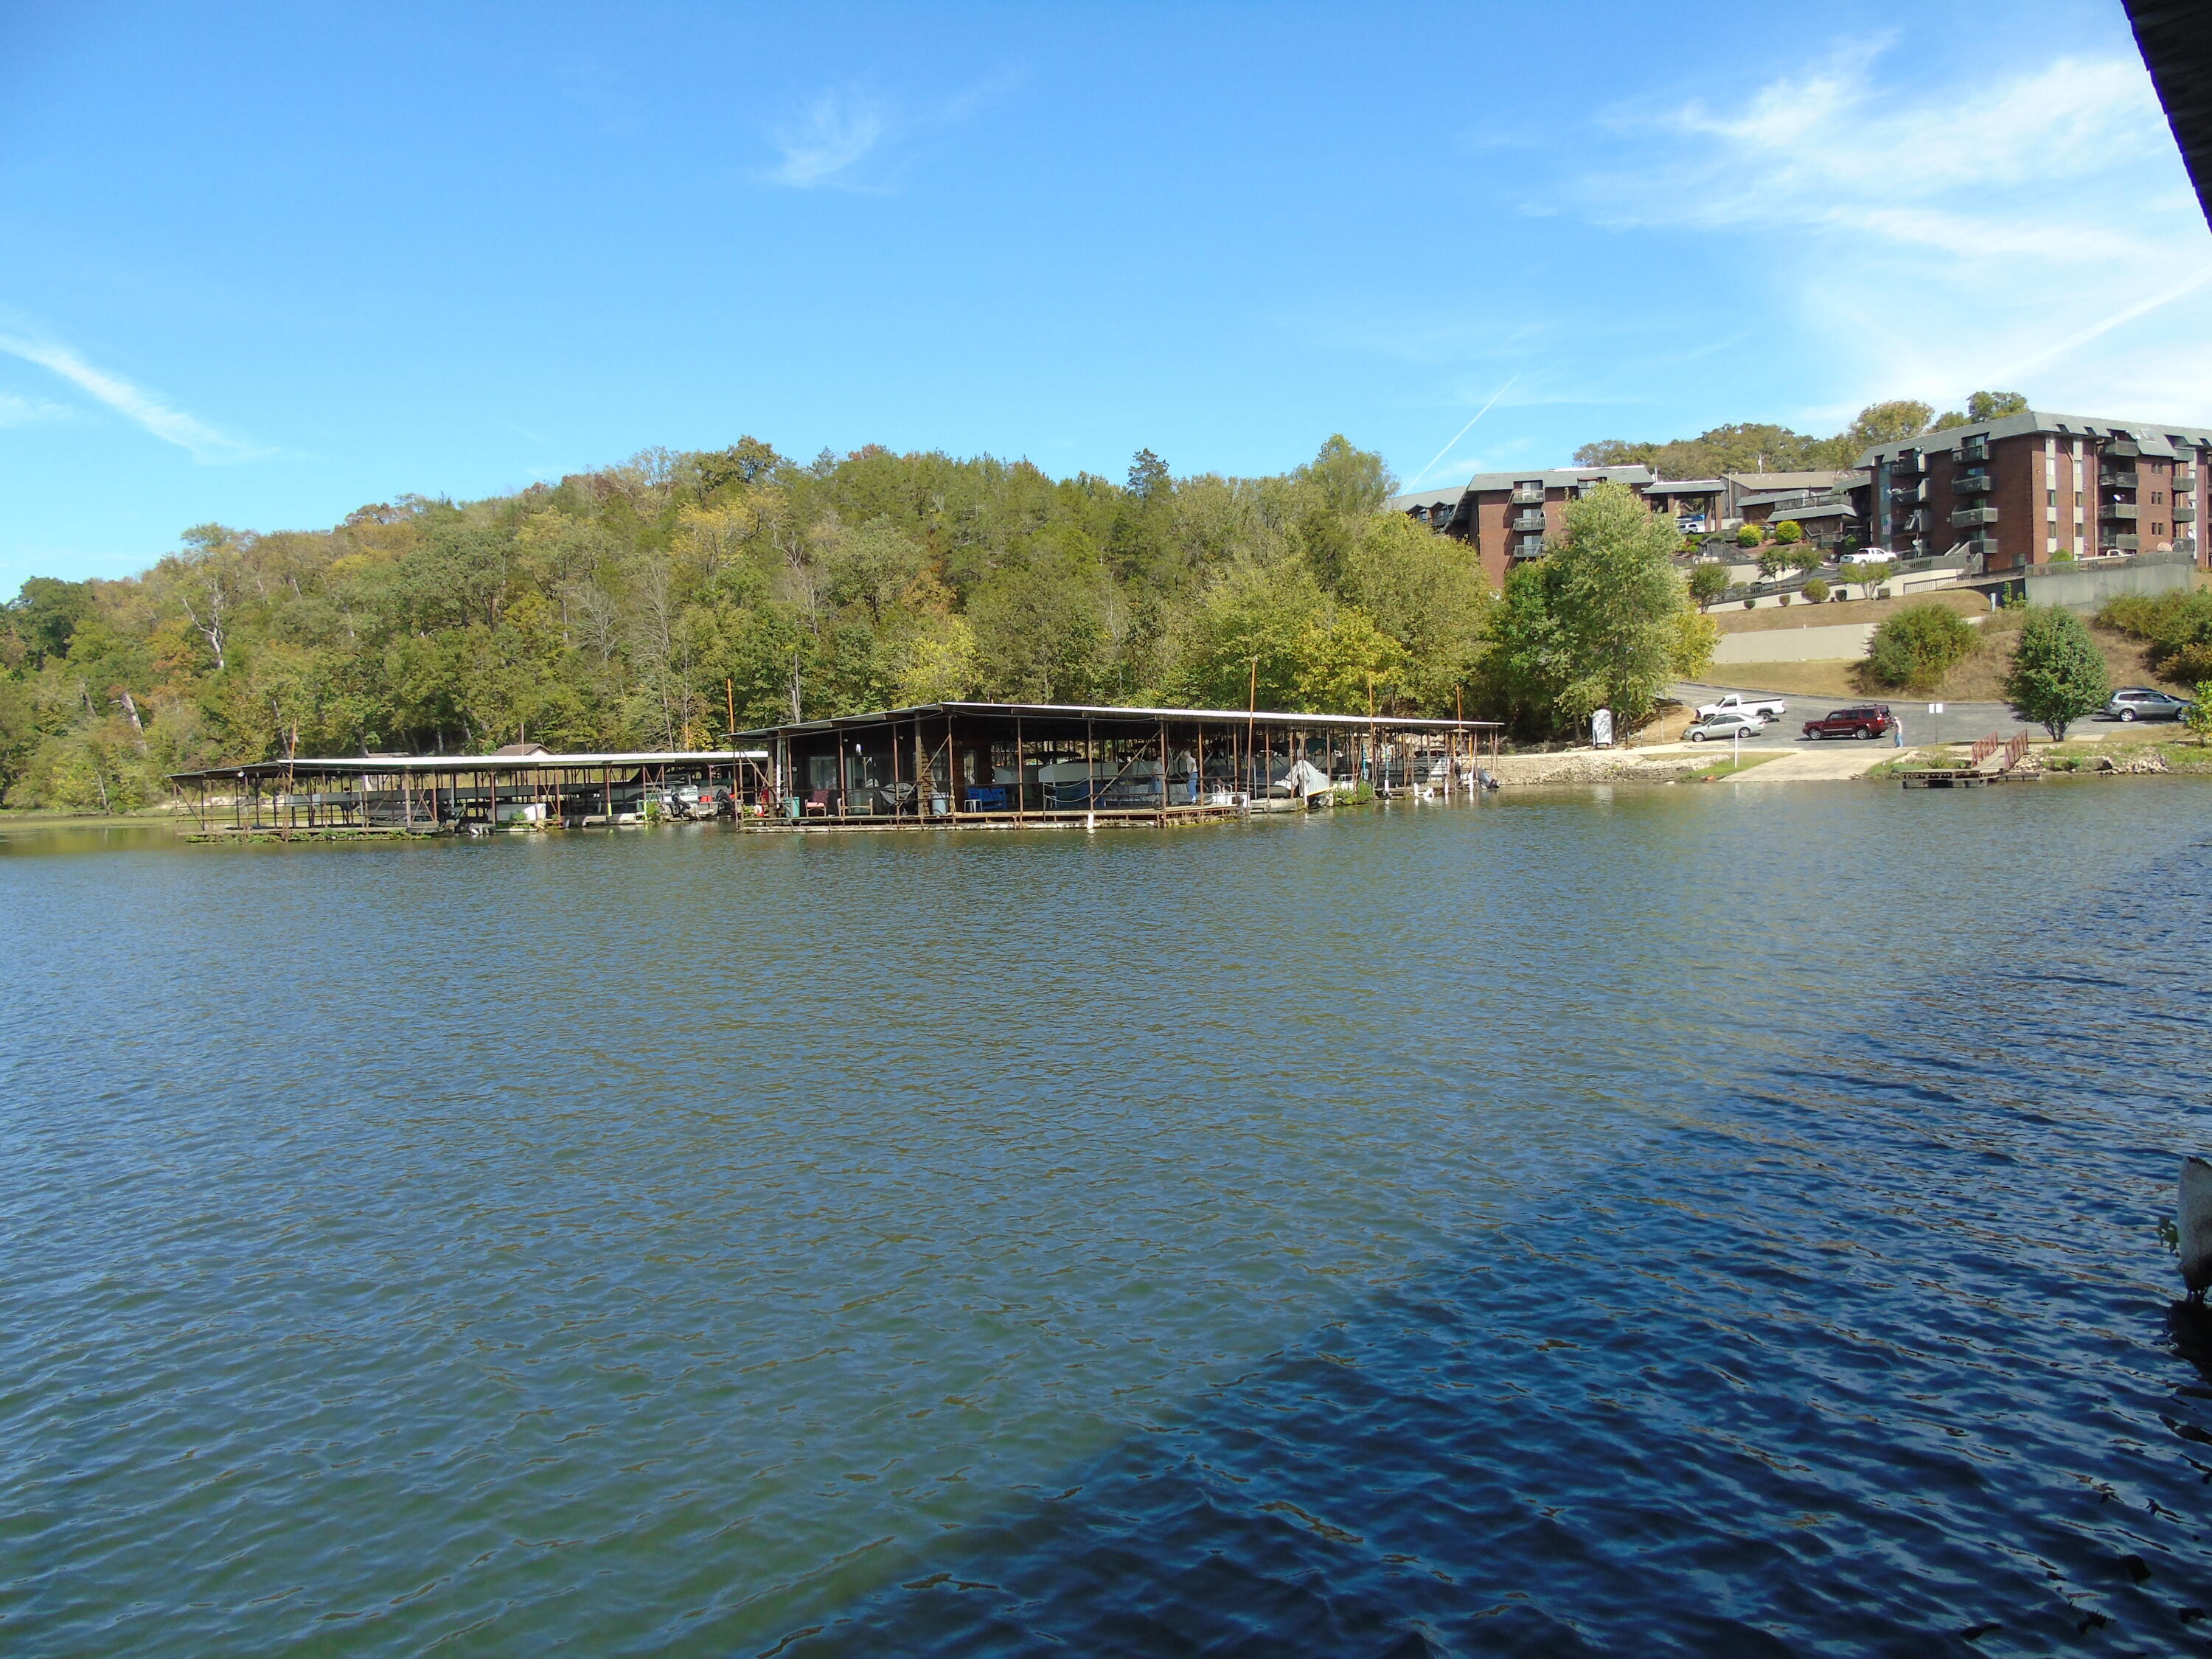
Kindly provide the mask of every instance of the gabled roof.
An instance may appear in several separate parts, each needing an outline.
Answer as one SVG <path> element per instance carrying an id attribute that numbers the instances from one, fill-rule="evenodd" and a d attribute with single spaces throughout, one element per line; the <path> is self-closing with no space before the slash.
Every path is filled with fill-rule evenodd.
<path id="1" fill-rule="evenodd" d="M 2120 434 L 2135 441 L 2147 456 L 2170 457 L 2180 449 L 2212 447 L 2212 429 L 2148 419 L 2093 417 L 2032 410 L 1987 422 L 1973 422 L 1869 448 L 1857 463 L 1863 468 L 1894 459 L 1901 451 L 1953 451 L 1974 436 L 1997 439 L 2041 434 L 2087 437 L 2102 441 Z"/>
<path id="2" fill-rule="evenodd" d="M 1474 476 L 1465 488 L 1469 491 L 1510 489 L 1522 483 L 1540 482 L 1547 488 L 1566 488 L 1593 482 L 1614 482 L 1634 487 L 1650 483 L 1654 476 L 1649 467 L 1638 465 L 1622 466 L 1578 468 L 1531 469 L 1516 471 L 1487 472 Z"/>
<path id="3" fill-rule="evenodd" d="M 1455 485 L 1443 489 L 1405 494 L 1389 498 L 1384 504 L 1385 511 L 1410 512 L 1415 508 L 1431 509 L 1435 507 L 1454 505 L 1462 499 L 1466 492 L 1466 486 Z"/>
<path id="4" fill-rule="evenodd" d="M 1444 718 L 1157 707 L 1134 707 L 947 701 L 816 719 L 733 732 L 733 739 L 761 739 L 881 726 L 890 722 L 947 718 L 952 715 L 1017 718 L 1048 723 L 1200 721 L 1228 726 L 1255 724 L 1276 727 L 1447 731 L 1493 727 L 1498 722 Z"/>
<path id="5" fill-rule="evenodd" d="M 1740 490 L 1778 492 L 1843 487 L 1837 481 L 1847 479 L 1864 483 L 1864 476 L 1850 471 L 1808 470 L 1790 471 L 1732 472 L 1724 475 L 1727 482 Z"/>

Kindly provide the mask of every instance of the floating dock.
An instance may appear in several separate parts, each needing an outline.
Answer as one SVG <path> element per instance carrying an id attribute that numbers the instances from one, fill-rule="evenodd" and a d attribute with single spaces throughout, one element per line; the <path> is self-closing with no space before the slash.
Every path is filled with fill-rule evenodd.
<path id="1" fill-rule="evenodd" d="M 559 754 L 520 743 L 486 756 L 295 757 L 179 772 L 170 781 L 195 839 L 352 839 L 622 827 L 690 818 L 723 818 L 750 832 L 791 833 L 883 828 L 981 829 L 1198 823 L 1328 805 L 1349 790 L 1420 797 L 1468 786 L 1500 747 L 1495 723 L 1401 716 L 949 702 L 734 732 L 726 750 Z"/>
<path id="2" fill-rule="evenodd" d="M 1493 722 L 1389 715 L 1352 715 L 1189 708 L 948 702 L 751 729 L 732 734 L 732 744 L 767 753 L 768 810 L 746 827 L 785 831 L 860 828 L 1016 828 L 1050 824 L 1171 823 L 1301 809 L 1364 786 L 1382 795 L 1448 789 L 1474 774 L 1481 759 L 1498 752 L 1499 727 Z"/>

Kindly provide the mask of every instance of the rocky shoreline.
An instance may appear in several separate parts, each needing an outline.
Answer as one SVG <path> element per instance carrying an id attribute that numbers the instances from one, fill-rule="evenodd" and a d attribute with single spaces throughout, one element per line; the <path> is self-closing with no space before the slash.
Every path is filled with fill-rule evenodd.
<path id="1" fill-rule="evenodd" d="M 1716 757 L 1700 754 L 1643 755 L 1620 751 L 1605 752 L 1577 751 L 1552 754 L 1506 755 L 1483 763 L 1503 787 L 1626 781 L 1671 782 L 1708 768 Z"/>

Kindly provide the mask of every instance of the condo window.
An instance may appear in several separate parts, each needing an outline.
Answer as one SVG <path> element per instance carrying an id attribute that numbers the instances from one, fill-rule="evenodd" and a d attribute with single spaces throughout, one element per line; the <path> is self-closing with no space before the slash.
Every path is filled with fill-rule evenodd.
<path id="1" fill-rule="evenodd" d="M 2057 503 L 2057 491 L 2054 488 L 2046 491 L 2048 507 L 2055 508 Z"/>

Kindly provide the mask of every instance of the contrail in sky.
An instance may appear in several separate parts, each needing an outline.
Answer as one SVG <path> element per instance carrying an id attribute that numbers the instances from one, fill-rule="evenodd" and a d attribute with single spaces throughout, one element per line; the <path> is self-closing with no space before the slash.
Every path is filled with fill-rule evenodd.
<path id="1" fill-rule="evenodd" d="M 2172 288 L 2121 310 L 2056 344 L 2016 362 L 1991 378 L 1999 381 L 2014 379 L 2026 370 L 2040 367 L 2120 326 L 2182 297 L 2212 279 L 2212 265 L 2208 265 Z"/>
<path id="2" fill-rule="evenodd" d="M 1510 379 L 1476 414 L 1437 453 L 1425 467 L 1407 479 L 1403 488 L 1409 488 L 1429 472 L 1451 447 L 1458 442 L 1518 379 L 1517 374 Z"/>
<path id="3" fill-rule="evenodd" d="M 0 333 L 0 352 L 40 366 L 76 386 L 92 398 L 128 418 L 160 440 L 188 450 L 197 462 L 208 463 L 265 459 L 275 452 L 222 433 L 149 391 L 91 365 L 66 346 L 47 338 Z"/>

